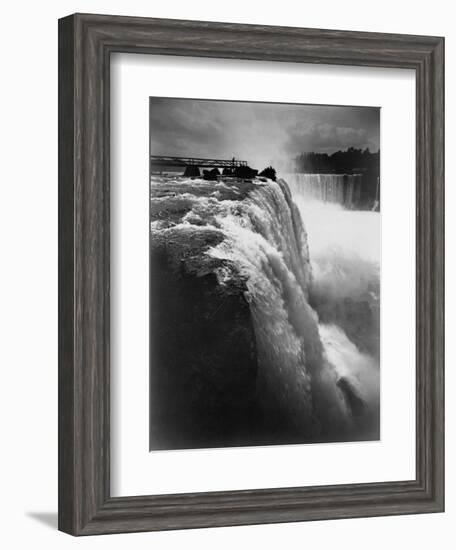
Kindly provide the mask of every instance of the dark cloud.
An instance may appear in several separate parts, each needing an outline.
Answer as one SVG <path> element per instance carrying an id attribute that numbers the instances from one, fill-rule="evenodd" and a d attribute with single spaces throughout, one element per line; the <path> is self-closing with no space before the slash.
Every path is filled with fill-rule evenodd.
<path id="1" fill-rule="evenodd" d="M 304 151 L 330 152 L 351 147 L 378 150 L 380 141 L 380 112 L 379 108 L 240 102 L 162 98 L 150 98 L 150 132 L 151 154 L 228 158 L 235 157 L 247 160 L 254 167 L 285 160 Z"/>

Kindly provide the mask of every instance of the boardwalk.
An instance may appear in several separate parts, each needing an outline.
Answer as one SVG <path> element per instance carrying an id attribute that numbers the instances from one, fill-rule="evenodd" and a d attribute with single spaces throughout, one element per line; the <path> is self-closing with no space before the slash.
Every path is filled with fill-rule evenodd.
<path id="1" fill-rule="evenodd" d="M 231 159 L 211 159 L 205 158 L 183 157 L 161 156 L 157 156 L 151 155 L 150 160 L 151 168 L 158 169 L 156 168 L 172 167 L 180 167 L 185 168 L 189 166 L 194 166 L 200 168 L 235 168 L 245 166 L 247 166 L 247 162 L 233 158 Z"/>

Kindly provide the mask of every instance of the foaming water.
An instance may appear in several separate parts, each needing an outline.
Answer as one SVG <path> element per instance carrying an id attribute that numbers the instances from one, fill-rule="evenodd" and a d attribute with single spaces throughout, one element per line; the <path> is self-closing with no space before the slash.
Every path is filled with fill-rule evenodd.
<path id="1" fill-rule="evenodd" d="M 290 178 L 291 193 L 304 221 L 307 232 L 312 272 L 310 300 L 319 317 L 319 332 L 326 356 L 341 379 L 349 381 L 351 386 L 369 407 L 372 414 L 378 416 L 379 404 L 380 322 L 380 295 L 381 221 L 379 212 L 349 210 L 340 204 L 318 200 L 308 192 L 308 187 L 297 179 Z"/>
<path id="2" fill-rule="evenodd" d="M 330 204 L 312 200 L 308 200 L 294 191 L 291 186 L 293 199 L 298 207 L 305 224 L 308 235 L 309 247 L 312 251 L 312 260 L 327 254 L 329 250 L 337 251 L 346 256 L 358 257 L 363 260 L 379 265 L 381 249 L 380 234 L 380 216 L 379 212 L 348 210 L 337 204 Z"/>
<path id="3" fill-rule="evenodd" d="M 365 401 L 372 403 L 372 409 L 376 410 L 375 383 L 364 388 L 367 379 L 372 380 L 371 375 L 361 376 L 364 365 L 371 373 L 375 360 L 360 352 L 339 326 L 321 324 L 308 293 L 317 295 L 319 290 L 328 297 L 332 292 L 336 299 L 360 295 L 359 279 L 363 278 L 362 269 L 367 270 L 363 286 L 369 286 L 371 268 L 375 271 L 375 251 L 357 241 L 359 225 L 353 222 L 353 218 L 370 221 L 373 233 L 377 227 L 374 221 L 364 213 L 348 211 L 337 205 L 325 205 L 315 200 L 310 208 L 282 182 L 271 183 L 251 194 L 246 203 L 247 208 L 241 217 L 237 214 L 219 217 L 218 222 L 227 238 L 209 254 L 229 261 L 246 276 L 249 300 L 254 317 L 260 357 L 262 378 L 261 385 L 265 400 L 278 400 L 286 410 L 287 416 L 295 419 L 296 424 L 316 438 L 349 432 L 357 429 L 353 425 L 354 416 L 366 416 Z M 225 270 L 219 279 L 226 282 L 229 278 Z M 357 398 L 364 406 L 355 406 Z M 301 220 L 305 221 L 307 234 Z"/>
<path id="4" fill-rule="evenodd" d="M 242 280 L 246 288 L 245 297 L 250 306 L 258 351 L 257 401 L 269 423 L 275 423 L 278 433 L 284 430 L 303 442 L 377 438 L 378 434 L 378 358 L 375 353 L 378 337 L 374 322 L 379 302 L 379 214 L 346 210 L 340 205 L 311 200 L 293 183 L 253 180 L 248 193 L 243 193 L 244 186 L 222 181 L 217 183 L 178 178 L 156 181 L 152 205 L 156 215 L 151 223 L 151 232 L 166 232 L 172 240 L 178 235 L 194 239 L 208 231 L 221 237 L 203 252 L 208 261 L 205 270 L 213 269 L 219 284 L 228 288 Z M 166 195 L 160 196 L 160 184 L 166 185 Z M 358 319 L 367 330 L 356 326 Z M 198 263 L 205 263 L 204 257 L 198 257 Z M 274 419 L 267 413 L 273 409 Z"/>

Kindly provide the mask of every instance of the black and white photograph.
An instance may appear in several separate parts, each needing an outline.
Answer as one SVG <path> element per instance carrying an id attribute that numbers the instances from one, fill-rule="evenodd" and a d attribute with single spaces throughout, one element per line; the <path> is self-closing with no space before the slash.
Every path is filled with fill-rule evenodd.
<path id="1" fill-rule="evenodd" d="M 318 550 L 395 550 L 403 540 L 411 550 L 452 550 L 456 520 L 456 429 L 446 428 L 456 417 L 456 346 L 451 345 L 456 326 L 456 260 L 451 239 L 456 233 L 456 166 L 444 151 L 455 151 L 456 37 L 452 4 L 446 0 L 423 3 L 388 0 L 361 8 L 358 0 L 311 2 L 142 0 L 33 2 L 28 0 L 3 4 L 1 118 L 3 134 L 1 225 L 2 242 L 0 363 L 4 373 L 0 403 L 2 423 L 1 538 L 4 549 L 75 550 L 77 544 L 98 550 L 278 550 L 303 546 Z"/>
<path id="2" fill-rule="evenodd" d="M 380 439 L 380 108 L 372 107 L 308 105 L 150 97 L 150 450 L 340 442 Z"/>

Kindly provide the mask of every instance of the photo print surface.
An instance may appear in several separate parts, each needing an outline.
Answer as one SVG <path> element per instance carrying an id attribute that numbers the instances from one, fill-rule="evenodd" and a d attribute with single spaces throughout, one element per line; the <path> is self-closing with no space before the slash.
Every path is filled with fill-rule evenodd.
<path id="1" fill-rule="evenodd" d="M 376 107 L 310 105 L 150 97 L 150 451 L 161 450 L 379 440 L 380 431 L 380 109 Z"/>

